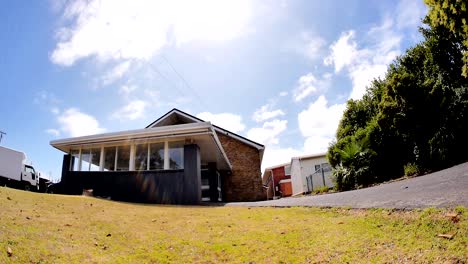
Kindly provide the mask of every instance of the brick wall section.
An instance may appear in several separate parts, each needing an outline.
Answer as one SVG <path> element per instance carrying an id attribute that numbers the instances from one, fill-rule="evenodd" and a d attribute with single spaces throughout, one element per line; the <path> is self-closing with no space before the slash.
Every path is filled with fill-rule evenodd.
<path id="1" fill-rule="evenodd" d="M 284 167 L 285 166 L 273 169 L 272 170 L 273 176 L 274 178 L 274 182 L 276 186 L 282 179 L 289 179 L 290 177 L 291 176 L 286 176 L 285 173 Z"/>
<path id="2" fill-rule="evenodd" d="M 228 175 L 224 175 L 224 185 L 223 183 L 225 199 L 227 202 L 242 201 L 249 201 L 266 200 L 266 193 L 262 187 L 260 155 L 257 149 L 228 136 L 217 133 L 218 137 L 232 165 L 232 174 Z"/>

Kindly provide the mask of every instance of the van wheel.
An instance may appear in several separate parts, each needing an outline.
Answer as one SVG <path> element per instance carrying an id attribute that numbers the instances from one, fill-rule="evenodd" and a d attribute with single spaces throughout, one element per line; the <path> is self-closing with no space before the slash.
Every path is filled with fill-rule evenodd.
<path id="1" fill-rule="evenodd" d="M 30 185 L 29 184 L 25 184 L 24 186 L 24 190 L 26 191 L 30 191 Z"/>

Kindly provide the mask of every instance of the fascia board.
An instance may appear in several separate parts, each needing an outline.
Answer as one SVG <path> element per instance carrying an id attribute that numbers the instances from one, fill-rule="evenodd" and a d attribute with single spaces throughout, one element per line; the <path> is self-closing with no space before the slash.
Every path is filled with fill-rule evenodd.
<path id="1" fill-rule="evenodd" d="M 108 133 L 79 137 L 57 140 L 51 141 L 50 144 L 55 147 L 63 145 L 74 144 L 85 144 L 88 142 L 92 142 L 124 140 L 135 139 L 154 136 L 168 136 L 183 135 L 210 131 L 211 123 L 207 122 L 197 123 L 152 128 Z"/>

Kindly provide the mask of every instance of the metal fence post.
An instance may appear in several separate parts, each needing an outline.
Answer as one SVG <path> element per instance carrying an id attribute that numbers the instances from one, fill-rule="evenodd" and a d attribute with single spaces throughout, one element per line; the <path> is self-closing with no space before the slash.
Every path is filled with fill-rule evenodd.
<path id="1" fill-rule="evenodd" d="M 325 169 L 321 168 L 322 175 L 323 185 L 326 186 L 326 184 L 324 176 L 324 170 Z"/>

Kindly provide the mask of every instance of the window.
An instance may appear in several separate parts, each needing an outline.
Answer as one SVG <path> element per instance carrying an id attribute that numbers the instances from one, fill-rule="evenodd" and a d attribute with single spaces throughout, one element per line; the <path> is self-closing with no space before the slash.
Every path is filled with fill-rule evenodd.
<path id="1" fill-rule="evenodd" d="M 104 171 L 114 171 L 115 169 L 116 148 L 117 147 L 105 147 L 104 150 Z"/>
<path id="2" fill-rule="evenodd" d="M 291 167 L 292 166 L 288 165 L 284 167 L 285 174 L 286 176 L 291 175 Z"/>
<path id="3" fill-rule="evenodd" d="M 315 170 L 316 172 L 320 170 L 321 166 L 320 168 L 320 164 L 316 165 L 315 166 Z"/>
<path id="4" fill-rule="evenodd" d="M 82 149 L 81 154 L 81 171 L 89 171 L 90 164 L 90 160 L 91 156 L 90 153 L 90 149 Z"/>
<path id="5" fill-rule="evenodd" d="M 100 155 L 101 149 L 99 148 L 94 148 L 90 150 L 90 157 L 91 155 L 90 162 L 90 166 L 89 170 L 92 171 L 100 171 Z"/>
<path id="6" fill-rule="evenodd" d="M 70 167 L 70 171 L 79 171 L 79 167 L 78 169 L 79 163 L 79 150 L 71 150 L 70 155 L 71 153 Z"/>
<path id="7" fill-rule="evenodd" d="M 25 166 L 25 171 L 26 173 L 30 173 L 31 175 L 32 180 L 35 180 L 35 172 L 33 168 L 29 166 Z"/>
<path id="8" fill-rule="evenodd" d="M 135 158 L 135 170 L 147 170 L 148 156 L 148 145 L 146 144 L 139 144 L 141 145 L 136 145 Z"/>
<path id="9" fill-rule="evenodd" d="M 152 143 L 154 144 L 150 144 L 150 164 L 149 169 L 152 170 L 160 170 L 164 169 L 164 143 Z"/>
<path id="10" fill-rule="evenodd" d="M 117 165 L 116 170 L 119 171 L 127 171 L 129 170 L 130 152 L 130 146 L 119 146 L 117 150 Z"/>
<path id="11" fill-rule="evenodd" d="M 324 172 L 328 172 L 332 170 L 330 165 L 328 164 L 330 163 L 322 163 L 321 166 Z"/>
<path id="12" fill-rule="evenodd" d="M 184 142 L 169 142 L 169 169 L 183 169 L 184 155 Z"/>

